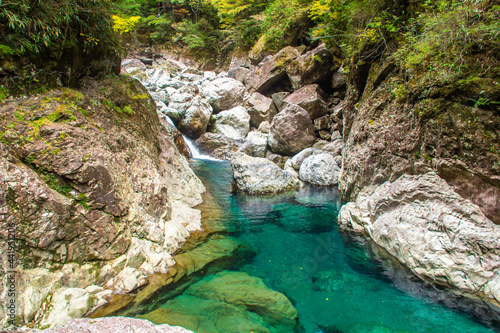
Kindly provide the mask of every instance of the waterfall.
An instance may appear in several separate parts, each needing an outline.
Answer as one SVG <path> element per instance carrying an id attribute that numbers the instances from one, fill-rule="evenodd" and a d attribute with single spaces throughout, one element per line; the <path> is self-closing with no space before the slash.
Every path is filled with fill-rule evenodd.
<path id="1" fill-rule="evenodd" d="M 181 133 L 183 138 L 189 149 L 192 155 L 193 160 L 194 159 L 207 160 L 218 161 L 222 161 L 220 160 L 212 157 L 208 155 L 202 154 L 194 144 L 193 141 L 188 138 L 183 134 Z M 171 119 L 168 116 L 162 115 L 163 119 L 164 119 L 170 124 L 175 127 L 175 125 Z"/>
<path id="2" fill-rule="evenodd" d="M 217 161 L 221 161 L 221 160 L 214 158 L 208 155 L 202 154 L 190 139 L 188 138 L 183 134 L 182 135 L 188 147 L 191 152 L 192 156 L 193 159 L 208 160 Z"/>

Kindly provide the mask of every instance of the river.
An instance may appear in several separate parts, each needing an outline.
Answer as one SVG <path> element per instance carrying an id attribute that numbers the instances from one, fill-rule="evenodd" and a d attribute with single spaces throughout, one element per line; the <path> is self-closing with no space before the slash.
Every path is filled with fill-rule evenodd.
<path id="1" fill-rule="evenodd" d="M 232 272 L 244 272 L 251 276 L 261 278 L 268 287 L 286 295 L 298 311 L 298 322 L 297 326 L 264 323 L 259 331 L 280 332 L 497 332 L 494 321 L 489 320 L 487 307 L 461 297 L 457 297 L 419 281 L 375 247 L 364 241 L 339 233 L 335 223 L 339 208 L 337 204 L 337 190 L 306 187 L 298 191 L 274 196 L 251 196 L 231 191 L 232 172 L 229 162 L 202 160 L 192 160 L 192 167 L 208 188 L 218 213 L 211 213 L 210 203 L 203 208 L 205 225 L 218 234 L 233 238 L 252 249 L 223 268 Z M 159 307 L 170 315 L 159 320 L 173 325 L 181 325 L 198 333 L 209 332 L 245 332 L 252 317 L 248 313 L 239 315 L 233 308 L 230 312 L 231 320 L 228 325 L 228 310 L 221 311 L 201 305 L 202 301 L 187 290 L 172 299 L 166 299 L 149 306 L 137 317 L 158 320 L 153 311 Z M 201 276 L 197 286 L 214 277 Z M 211 274 L 218 273 L 216 269 L 206 273 Z M 226 326 L 220 326 L 225 319 Z"/>

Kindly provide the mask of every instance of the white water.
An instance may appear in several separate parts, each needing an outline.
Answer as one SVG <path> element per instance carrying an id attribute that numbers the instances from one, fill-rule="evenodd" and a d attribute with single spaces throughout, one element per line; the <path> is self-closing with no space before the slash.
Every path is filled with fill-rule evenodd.
<path id="1" fill-rule="evenodd" d="M 183 137 L 185 141 L 191 152 L 192 156 L 193 159 L 208 160 L 217 161 L 221 161 L 221 160 L 214 158 L 208 155 L 202 154 L 190 139 L 183 135 Z"/>

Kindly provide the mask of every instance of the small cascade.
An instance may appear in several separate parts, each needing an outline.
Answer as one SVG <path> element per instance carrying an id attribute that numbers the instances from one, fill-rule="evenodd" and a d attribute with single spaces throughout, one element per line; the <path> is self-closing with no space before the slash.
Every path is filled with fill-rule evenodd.
<path id="1" fill-rule="evenodd" d="M 202 154 L 194 144 L 193 141 L 188 138 L 183 134 L 182 135 L 183 137 L 190 151 L 191 151 L 192 157 L 194 159 L 204 160 L 221 161 L 221 160 L 214 158 L 208 155 Z"/>

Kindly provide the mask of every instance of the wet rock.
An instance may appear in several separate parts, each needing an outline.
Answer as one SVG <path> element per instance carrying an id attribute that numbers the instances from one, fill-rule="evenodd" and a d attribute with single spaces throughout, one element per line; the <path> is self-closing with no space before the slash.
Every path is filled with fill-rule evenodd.
<path id="1" fill-rule="evenodd" d="M 498 301 L 498 293 L 488 287 L 496 285 L 496 273 L 500 265 L 500 241 L 497 235 L 500 231 L 500 227 L 493 224 L 476 205 L 456 194 L 450 186 L 432 171 L 421 175 L 404 175 L 393 182 L 387 182 L 363 191 L 357 200 L 342 207 L 339 217 L 339 225 L 344 228 L 367 234 L 378 244 L 414 272 L 419 277 L 443 285 L 447 285 L 463 292 L 478 295 L 483 294 L 487 297 L 494 297 Z"/>
<path id="2" fill-rule="evenodd" d="M 239 190 L 253 194 L 277 193 L 298 187 L 300 183 L 296 176 L 288 171 L 284 171 L 275 164 L 266 158 L 252 157 L 242 153 L 235 153 L 230 161 L 233 168 L 234 184 Z"/>
<path id="3" fill-rule="evenodd" d="M 314 185 L 323 186 L 330 186 L 337 185 L 339 180 L 340 168 L 332 155 L 324 153 L 310 156 L 305 159 L 300 166 L 299 177 L 302 181 L 310 183 Z"/>
<path id="4" fill-rule="evenodd" d="M 251 118 L 244 107 L 238 106 L 229 110 L 223 111 L 217 114 L 213 118 L 215 123 L 211 132 L 215 133 L 219 133 L 229 138 L 234 139 L 244 139 L 248 133 L 250 129 L 250 120 Z"/>
<path id="5" fill-rule="evenodd" d="M 304 149 L 310 147 L 315 143 L 316 139 L 314 132 L 314 127 L 311 119 L 306 111 L 302 108 L 296 105 L 291 104 L 275 116 L 271 125 L 268 145 L 273 152 L 284 155 L 292 156 Z"/>
<path id="6" fill-rule="evenodd" d="M 327 105 L 325 101 L 328 97 L 326 95 L 317 84 L 305 86 L 297 90 L 290 95 L 284 99 L 284 102 L 298 105 L 307 111 L 311 119 L 314 120 L 327 114 L 328 114 L 328 110 Z"/>
<path id="7" fill-rule="evenodd" d="M 249 256 L 251 252 L 244 244 L 232 237 L 213 235 L 207 242 L 192 250 L 173 256 L 177 264 L 176 268 L 178 272 L 175 277 L 175 280 L 178 280 L 185 275 L 190 275 L 196 272 L 198 272 L 217 262 L 233 262 L 236 258 L 244 256 Z"/>
<path id="8" fill-rule="evenodd" d="M 253 92 L 248 100 L 247 109 L 249 114 L 251 118 L 250 122 L 252 127 L 258 128 L 261 123 L 265 121 L 270 123 L 276 113 L 276 109 L 272 100 L 269 98 L 257 92 Z"/>
<path id="9" fill-rule="evenodd" d="M 237 106 L 243 105 L 248 96 L 245 86 L 240 82 L 234 79 L 226 77 L 221 77 L 211 81 L 207 81 L 202 84 L 202 92 L 216 113 L 217 112 L 230 109 Z"/>

